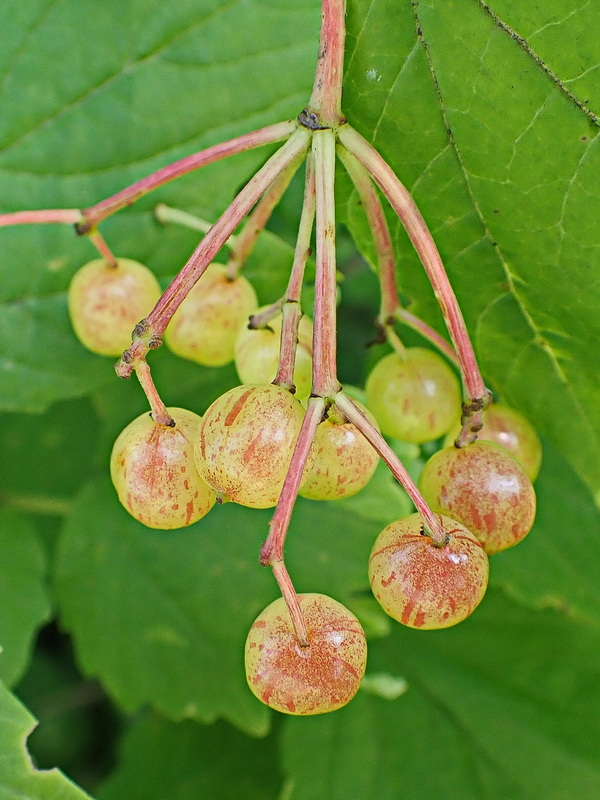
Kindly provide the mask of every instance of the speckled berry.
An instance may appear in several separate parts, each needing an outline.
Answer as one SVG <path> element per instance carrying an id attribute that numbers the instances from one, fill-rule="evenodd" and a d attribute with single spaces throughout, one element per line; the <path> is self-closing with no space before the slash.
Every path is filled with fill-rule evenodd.
<path id="1" fill-rule="evenodd" d="M 246 278 L 241 275 L 232 280 L 228 279 L 227 269 L 224 265 L 212 263 L 191 290 L 173 316 L 165 332 L 164 340 L 171 351 L 183 358 L 208 366 L 219 366 L 232 362 L 234 355 L 234 346 L 239 330 L 246 325 L 250 314 L 255 310 L 258 304 L 255 291 Z"/>
<path id="2" fill-rule="evenodd" d="M 200 476 L 195 465 L 193 448 L 201 418 L 188 410 L 169 407 L 168 412 L 176 423 L 173 428 L 155 423 L 150 414 L 146 413 L 135 419 L 121 432 L 113 447 L 110 465 L 111 477 L 120 501 L 130 514 L 148 527 L 162 529 L 174 529 L 192 524 L 206 515 L 216 501 L 215 493 Z"/>
<path id="3" fill-rule="evenodd" d="M 383 357 L 374 367 L 366 382 L 366 404 L 377 420 L 383 434 L 408 442 L 419 443 L 435 439 L 446 434 L 461 412 L 461 397 L 459 383 L 451 368 L 435 352 L 422 348 L 407 348 L 402 355 L 396 352 Z"/>
<path id="4" fill-rule="evenodd" d="M 241 505 L 258 508 L 272 507 L 277 503 L 304 416 L 304 410 L 300 402 L 288 392 L 276 385 L 267 384 L 255 386 L 241 386 L 230 390 L 216 400 L 205 413 L 196 440 L 195 453 L 198 470 L 206 481 L 216 492 Z M 306 468 L 306 475 L 312 467 L 314 455 L 310 455 Z"/>
<path id="5" fill-rule="evenodd" d="M 296 638 L 288 611 L 282 597 L 263 610 L 251 627 L 246 641 L 245 656 L 246 673 L 249 686 L 259 700 L 280 712 L 297 715 L 314 715 L 336 710 L 350 701 L 357 691 L 365 671 L 367 648 L 364 632 L 357 618 L 340 603 L 323 594 L 301 594 L 298 598 L 307 627 L 309 646 L 301 647 Z"/>
<path id="6" fill-rule="evenodd" d="M 463 524 L 478 537 L 489 555 L 513 546 L 522 540 L 530 530 L 535 519 L 536 505 L 535 490 L 520 464 L 502 446 L 486 441 L 478 441 L 463 448 L 448 447 L 437 452 L 426 464 L 422 472 L 419 483 L 420 490 L 430 506 L 435 511 L 450 516 Z"/>
<path id="7" fill-rule="evenodd" d="M 137 323 L 148 315 L 161 295 L 161 288 L 153 273 L 145 266 L 131 259 L 119 258 L 115 267 L 103 259 L 93 260 L 81 268 L 74 276 L 68 289 L 68 304 L 71 321 L 77 337 L 88 350 L 101 355 L 119 356 L 131 343 L 133 329 Z"/>
<path id="8" fill-rule="evenodd" d="M 253 330 L 244 325 L 239 331 L 235 345 L 235 365 L 241 381 L 245 384 L 257 384 L 268 383 L 274 380 L 278 372 L 283 315 L 280 313 L 268 323 L 268 327 Z M 299 398 L 306 398 L 310 394 L 312 382 L 312 343 L 313 329 L 312 322 L 306 315 L 300 319 L 294 372 L 295 396 Z"/>
<path id="9" fill-rule="evenodd" d="M 521 465 L 532 483 L 538 476 L 542 459 L 542 446 L 536 431 L 529 421 L 518 411 L 502 404 L 494 404 L 485 410 L 483 414 L 483 426 L 478 435 L 478 441 L 491 441 L 504 447 Z M 452 446 L 460 431 L 462 425 L 459 422 L 447 436 L 445 442 L 445 446 Z"/>
<path id="10" fill-rule="evenodd" d="M 368 484 L 377 466 L 380 457 L 371 445 L 354 425 L 348 421 L 330 414 L 328 418 L 320 423 L 317 429 L 312 448 L 314 455 L 314 466 L 304 482 L 300 491 L 301 496 L 315 500 L 335 500 L 354 495 Z M 355 401 L 371 422 L 378 427 L 373 415 L 359 403 Z"/>
<path id="11" fill-rule="evenodd" d="M 436 547 L 431 538 L 423 533 L 421 516 L 416 513 L 388 525 L 377 538 L 370 555 L 369 576 L 372 591 L 385 612 L 405 626 L 422 629 L 438 629 L 452 626 L 460 622 L 473 612 L 484 596 L 487 587 L 489 567 L 487 557 L 481 544 L 471 532 L 449 517 L 441 517 L 442 526 L 449 537 L 446 547 Z"/>

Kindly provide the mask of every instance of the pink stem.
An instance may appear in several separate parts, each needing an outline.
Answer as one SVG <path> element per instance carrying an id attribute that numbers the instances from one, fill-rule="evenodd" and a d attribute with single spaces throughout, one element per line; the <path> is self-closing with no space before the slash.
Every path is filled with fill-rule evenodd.
<path id="1" fill-rule="evenodd" d="M 40 210 L 22 211 L 0 214 L 0 227 L 24 224 L 47 224 L 51 223 L 70 224 L 75 224 L 83 222 L 83 216 L 81 211 L 77 209 L 50 209 L 46 210 Z"/>
<path id="2" fill-rule="evenodd" d="M 170 427 L 174 427 L 175 423 L 159 395 L 152 378 L 149 365 L 144 360 L 136 366 L 136 373 L 143 390 L 150 404 L 152 417 L 157 424 Z"/>
<path id="3" fill-rule="evenodd" d="M 312 394 L 324 397 L 331 397 L 339 391 L 336 362 L 336 289 L 335 205 L 334 190 L 335 168 L 335 134 L 330 130 L 318 130 L 313 133 L 313 151 L 316 193 L 316 272 L 313 343 L 313 377 Z"/>
<path id="4" fill-rule="evenodd" d="M 336 127 L 341 121 L 341 103 L 345 37 L 345 0 L 322 0 L 322 15 L 320 41 L 314 84 L 307 111 L 315 126 Z"/>
<path id="5" fill-rule="evenodd" d="M 394 313 L 394 318 L 416 331 L 433 344 L 454 364 L 458 367 L 460 367 L 458 358 L 452 346 L 436 331 L 419 318 L 402 307 L 398 307 Z"/>
<path id="6" fill-rule="evenodd" d="M 202 240 L 188 261 L 165 291 L 148 317 L 136 325 L 136 335 L 131 347 L 125 351 L 120 361 L 116 366 L 116 370 L 120 377 L 128 377 L 137 362 L 144 359 L 149 349 L 159 346 L 161 337 L 169 321 L 190 290 L 206 269 L 232 232 L 252 208 L 277 175 L 307 149 L 310 138 L 308 131 L 298 128 L 284 145 L 271 157 L 240 192 Z"/>
<path id="7" fill-rule="evenodd" d="M 273 319 L 281 313 L 285 301 L 285 297 L 281 297 L 269 306 L 259 313 L 250 316 L 248 326 L 249 329 L 258 329 L 265 328 L 270 322 Z"/>
<path id="8" fill-rule="evenodd" d="M 279 174 L 266 191 L 247 220 L 240 234 L 236 237 L 232 247 L 232 251 L 227 265 L 229 278 L 234 279 L 252 251 L 260 234 L 264 229 L 274 209 L 287 189 L 303 158 L 303 153 Z"/>
<path id="9" fill-rule="evenodd" d="M 393 474 L 406 491 L 422 518 L 425 531 L 431 538 L 433 543 L 441 548 L 447 544 L 448 538 L 439 520 L 429 507 L 412 479 L 403 464 L 376 428 L 367 418 L 350 397 L 341 392 L 335 396 L 335 404 L 342 412 L 361 432 L 388 466 Z"/>
<path id="10" fill-rule="evenodd" d="M 293 377 L 294 373 L 298 335 L 298 327 L 303 313 L 300 305 L 303 280 L 306 262 L 310 254 L 310 243 L 315 213 L 315 180 L 311 157 L 309 156 L 306 163 L 306 173 L 304 197 L 301 217 L 294 255 L 294 260 L 283 304 L 283 318 L 281 334 L 280 355 L 278 370 L 274 383 L 290 390 L 294 389 Z"/>
<path id="11" fill-rule="evenodd" d="M 217 144 L 167 165 L 97 204 L 83 211 L 83 221 L 81 233 L 87 232 L 108 216 L 122 208 L 132 204 L 146 194 L 166 183 L 190 172 L 235 154 L 283 140 L 291 135 L 297 127 L 296 121 L 284 121 Z"/>
<path id="12" fill-rule="evenodd" d="M 259 561 L 264 566 L 271 565 L 289 611 L 297 638 L 301 646 L 308 646 L 308 640 L 305 622 L 293 585 L 284 563 L 284 545 L 294 505 L 302 479 L 305 466 L 317 427 L 323 416 L 325 405 L 324 399 L 310 397 L 307 408 L 289 467 L 269 530 L 269 534 L 261 549 Z"/>
<path id="13" fill-rule="evenodd" d="M 381 202 L 374 185 L 367 171 L 359 161 L 342 146 L 338 145 L 337 152 L 357 191 L 371 231 L 376 251 L 379 277 L 381 290 L 381 309 L 380 318 L 381 324 L 386 325 L 389 319 L 399 306 L 398 291 L 396 277 L 396 264 L 393 244 Z"/>
<path id="14" fill-rule="evenodd" d="M 481 413 L 490 400 L 490 394 L 484 385 L 461 311 L 432 237 L 413 199 L 386 162 L 360 134 L 349 125 L 345 125 L 337 132 L 341 143 L 365 166 L 385 195 L 402 222 L 424 266 L 443 314 L 461 366 L 465 395 L 463 410 L 464 431 L 467 436 L 481 427 Z"/>
<path id="15" fill-rule="evenodd" d="M 286 567 L 283 561 L 279 561 L 272 565 L 273 573 L 276 579 L 289 612 L 294 630 L 298 643 L 302 647 L 308 647 L 309 643 L 308 634 L 304 617 L 299 602 L 298 597 Z"/>
<path id="16" fill-rule="evenodd" d="M 97 229 L 87 235 L 89 239 L 109 266 L 114 267 L 118 267 L 118 261 L 101 234 Z"/>
<path id="17" fill-rule="evenodd" d="M 268 537 L 261 548 L 260 563 L 265 567 L 283 559 L 283 549 L 294 505 L 302 479 L 304 470 L 311 446 L 318 426 L 321 421 L 325 407 L 325 402 L 323 398 L 311 397 L 308 402 L 307 408 L 291 461 L 271 523 Z"/>

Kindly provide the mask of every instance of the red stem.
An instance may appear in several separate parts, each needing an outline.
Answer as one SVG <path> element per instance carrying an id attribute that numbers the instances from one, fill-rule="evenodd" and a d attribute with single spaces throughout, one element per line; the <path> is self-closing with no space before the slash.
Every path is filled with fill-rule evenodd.
<path id="1" fill-rule="evenodd" d="M 419 333 L 438 348 L 455 366 L 460 367 L 458 358 L 452 346 L 436 331 L 418 317 L 414 315 L 404 308 L 398 307 L 394 313 L 394 317 L 398 320 Z"/>
<path id="2" fill-rule="evenodd" d="M 68 224 L 74 224 L 81 223 L 84 219 L 81 211 L 77 209 L 50 209 L 46 210 L 38 210 L 22 211 L 0 214 L 0 227 L 24 224 L 49 224 L 53 223 Z"/>
<path id="3" fill-rule="evenodd" d="M 325 407 L 324 398 L 312 397 L 308 400 L 307 408 L 291 461 L 271 523 L 268 537 L 261 549 L 260 562 L 265 567 L 283 559 L 283 550 L 286 536 L 294 505 L 300 486 L 309 452 L 318 426 L 322 418 Z"/>
<path id="4" fill-rule="evenodd" d="M 308 402 L 307 408 L 280 496 L 270 525 L 269 534 L 261 549 L 259 561 L 264 566 L 271 565 L 290 613 L 296 635 L 301 646 L 308 646 L 307 631 L 296 593 L 284 563 L 284 545 L 293 509 L 310 449 L 318 426 L 322 418 L 325 406 L 324 399 L 311 397 Z"/>
<path id="5" fill-rule="evenodd" d="M 305 190 L 301 217 L 291 273 L 283 303 L 283 316 L 280 345 L 280 357 L 278 370 L 274 383 L 291 390 L 294 388 L 293 378 L 295 365 L 299 323 L 303 313 L 300 304 L 304 273 L 306 262 L 310 254 L 310 242 L 315 214 L 315 179 L 311 156 L 309 154 L 306 164 Z"/>
<path id="6" fill-rule="evenodd" d="M 156 423 L 164 426 L 173 427 L 175 423 L 159 395 L 152 378 L 149 365 L 144 360 L 136 366 L 136 373 L 143 390 L 150 404 L 152 417 Z"/>
<path id="7" fill-rule="evenodd" d="M 422 518 L 425 531 L 431 538 L 433 543 L 437 546 L 442 547 L 448 543 L 448 536 L 444 531 L 440 521 L 429 507 L 401 461 L 375 427 L 367 418 L 350 397 L 341 392 L 335 396 L 335 404 L 342 412 L 361 432 L 388 466 L 393 474 L 406 491 Z"/>
<path id="8" fill-rule="evenodd" d="M 87 235 L 89 239 L 109 266 L 117 267 L 118 261 L 101 234 L 97 229 Z"/>
<path id="9" fill-rule="evenodd" d="M 231 249 L 232 251 L 227 265 L 229 278 L 233 280 L 251 253 L 260 234 L 264 229 L 274 209 L 287 189 L 303 158 L 303 153 L 298 158 L 279 174 L 265 192 L 248 218 L 240 234 L 236 237 Z"/>
<path id="10" fill-rule="evenodd" d="M 465 434 L 481 428 L 481 412 L 490 401 L 490 394 L 484 385 L 461 311 L 432 237 L 413 199 L 387 163 L 367 141 L 349 125 L 344 125 L 338 132 L 340 141 L 366 168 L 385 195 L 402 222 L 424 266 L 445 320 L 460 363 L 465 395 L 464 416 Z"/>
<path id="11" fill-rule="evenodd" d="M 318 130 L 313 133 L 313 151 L 316 193 L 316 271 L 313 346 L 313 377 L 312 394 L 324 397 L 334 396 L 340 387 L 337 377 L 336 358 L 336 269 L 334 181 L 335 177 L 335 134 L 330 130 Z"/>
<path id="12" fill-rule="evenodd" d="M 286 567 L 283 561 L 279 561 L 272 565 L 273 573 L 277 581 L 284 600 L 289 612 L 296 637 L 300 646 L 305 647 L 309 646 L 308 634 L 303 614 L 299 602 L 298 597 Z"/>
<path id="13" fill-rule="evenodd" d="M 122 208 L 132 204 L 146 194 L 166 183 L 199 168 L 238 153 L 283 140 L 291 135 L 296 128 L 296 121 L 284 121 L 217 144 L 174 162 L 162 168 L 127 187 L 110 197 L 93 206 L 83 210 L 83 219 L 88 230 L 96 226 L 105 218 Z"/>
<path id="14" fill-rule="evenodd" d="M 144 359 L 149 349 L 160 345 L 160 338 L 173 315 L 190 290 L 206 269 L 227 239 L 252 208 L 277 175 L 306 150 L 311 135 L 305 129 L 297 129 L 284 145 L 271 157 L 240 192 L 202 240 L 188 261 L 165 291 L 148 317 L 140 322 L 136 329 L 136 336 L 132 345 L 124 354 L 116 366 L 117 373 L 121 377 L 129 377 L 137 362 Z"/>
<path id="15" fill-rule="evenodd" d="M 374 185 L 367 171 L 360 162 L 344 146 L 338 145 L 337 152 L 349 175 L 357 191 L 371 231 L 376 251 L 379 277 L 381 290 L 381 305 L 380 320 L 383 325 L 388 324 L 388 320 L 394 313 L 399 306 L 398 291 L 396 277 L 396 264 L 393 244 L 381 202 Z"/>
<path id="16" fill-rule="evenodd" d="M 335 127 L 341 123 L 341 103 L 345 36 L 345 0 L 322 0 L 321 30 L 318 56 L 314 84 L 308 107 L 309 114 L 314 115 L 318 124 L 327 127 Z"/>

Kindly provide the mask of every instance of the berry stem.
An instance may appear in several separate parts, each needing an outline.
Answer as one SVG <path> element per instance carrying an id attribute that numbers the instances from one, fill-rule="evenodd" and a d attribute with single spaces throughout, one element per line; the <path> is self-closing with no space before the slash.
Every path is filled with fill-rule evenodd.
<path id="1" fill-rule="evenodd" d="M 298 597 L 286 567 L 283 561 L 278 561 L 272 564 L 273 573 L 276 579 L 290 615 L 296 637 L 300 646 L 305 647 L 309 646 L 308 634 L 303 614 L 299 602 Z"/>
<path id="2" fill-rule="evenodd" d="M 322 0 L 321 29 L 317 63 L 313 88 L 307 112 L 320 127 L 334 127 L 339 125 L 342 117 L 341 106 L 345 37 L 345 18 L 346 4 L 345 0 Z"/>
<path id="3" fill-rule="evenodd" d="M 302 316 L 301 299 L 301 293 L 306 262 L 310 254 L 310 243 L 314 221 L 316 201 L 315 177 L 311 155 L 306 160 L 306 174 L 303 204 L 291 273 L 283 302 L 283 317 L 281 333 L 280 356 L 277 374 L 274 383 L 290 390 L 294 388 L 293 381 L 298 333 L 298 327 Z"/>
<path id="4" fill-rule="evenodd" d="M 285 302 L 285 297 L 281 297 L 258 314 L 254 314 L 249 317 L 248 328 L 256 330 L 264 328 L 268 326 L 271 320 L 275 318 L 280 313 Z"/>
<path id="5" fill-rule="evenodd" d="M 76 223 L 83 217 L 81 233 L 86 233 L 107 217 L 119 210 L 134 203 L 143 196 L 166 183 L 207 165 L 242 152 L 286 139 L 293 133 L 297 126 L 296 121 L 284 121 L 214 145 L 196 153 L 176 161 L 160 169 L 123 189 L 114 195 L 80 212 Z"/>
<path id="6" fill-rule="evenodd" d="M 291 182 L 304 157 L 304 153 L 301 154 L 283 170 L 279 174 L 268 188 L 248 218 L 240 234 L 236 237 L 227 266 L 227 274 L 230 281 L 235 278 L 252 251 L 260 234 L 264 229 L 273 211 Z"/>
<path id="7" fill-rule="evenodd" d="M 50 224 L 55 223 L 71 225 L 81 223 L 84 219 L 81 211 L 77 209 L 48 209 L 46 210 L 38 210 L 22 211 L 0 214 L 0 227 L 24 224 Z"/>
<path id="8" fill-rule="evenodd" d="M 151 376 L 150 368 L 146 361 L 141 361 L 136 367 L 136 374 L 150 405 L 152 418 L 157 424 L 169 427 L 175 427 L 175 422 L 168 412 L 165 405 L 159 395 Z"/>
<path id="9" fill-rule="evenodd" d="M 309 147 L 310 134 L 306 130 L 299 128 L 278 151 L 276 151 L 240 192 L 202 240 L 188 261 L 167 288 L 148 317 L 137 325 L 131 347 L 126 350 L 115 368 L 120 377 L 128 378 L 136 364 L 145 359 L 148 350 L 159 346 L 166 326 L 179 306 L 231 234 L 256 203 L 275 177 Z"/>
<path id="10" fill-rule="evenodd" d="M 444 339 L 439 333 L 418 317 L 400 306 L 395 310 L 393 315 L 395 319 L 421 334 L 424 338 L 428 340 L 456 366 L 460 366 L 457 355 L 451 344 Z"/>
<path id="11" fill-rule="evenodd" d="M 300 645 L 307 646 L 308 642 L 306 627 L 295 590 L 284 563 L 284 546 L 293 509 L 301 482 L 305 465 L 318 425 L 322 419 L 326 403 L 322 398 L 310 397 L 307 408 L 277 505 L 269 527 L 269 534 L 261 549 L 259 561 L 264 566 L 271 565 L 291 617 L 295 632 Z"/>
<path id="12" fill-rule="evenodd" d="M 342 412 L 361 432 L 388 466 L 394 476 L 401 484 L 409 496 L 423 520 L 424 532 L 431 537 L 433 544 L 439 547 L 445 546 L 448 541 L 448 536 L 444 531 L 440 521 L 429 507 L 401 461 L 375 427 L 352 400 L 352 399 L 340 391 L 334 399 L 335 404 Z"/>
<path id="13" fill-rule="evenodd" d="M 465 401 L 463 405 L 463 430 L 459 438 L 465 445 L 476 438 L 476 431 L 481 428 L 483 411 L 490 401 L 490 394 L 484 384 L 462 314 L 433 239 L 413 199 L 387 163 L 365 139 L 349 125 L 345 125 L 337 132 L 341 143 L 364 165 L 383 192 L 403 224 L 424 266 L 441 309 L 459 360 L 464 389 Z"/>
<path id="14" fill-rule="evenodd" d="M 394 249 L 388 225 L 379 196 L 366 168 L 342 145 L 338 144 L 337 152 L 358 193 L 371 230 L 376 251 L 381 291 L 381 307 L 379 321 L 391 342 L 391 327 L 394 321 L 402 322 L 418 332 L 433 344 L 455 365 L 460 366 L 456 354 L 451 345 L 438 333 L 419 318 L 406 310 L 400 305 L 396 276 L 396 266 Z M 397 349 L 396 344 L 392 341 L 393 346 Z"/>
<path id="15" fill-rule="evenodd" d="M 302 479 L 304 469 L 317 428 L 322 419 L 325 407 L 325 399 L 318 397 L 309 397 L 307 408 L 278 502 L 270 524 L 268 537 L 262 546 L 260 554 L 260 563 L 264 566 L 271 565 L 283 559 L 283 552 L 285 540 L 294 505 Z"/>
<path id="16" fill-rule="evenodd" d="M 381 202 L 374 185 L 365 167 L 344 147 L 338 144 L 337 153 L 352 181 L 358 194 L 372 234 L 377 257 L 377 261 L 381 292 L 381 300 L 380 321 L 385 327 L 399 305 L 398 291 L 396 277 L 396 265 L 393 244 Z"/>
<path id="17" fill-rule="evenodd" d="M 180 209 L 175 208 L 163 203 L 158 203 L 154 210 L 154 215 L 157 221 L 163 224 L 174 223 L 205 234 L 212 228 L 212 223 Z M 235 240 L 235 236 L 230 236 L 224 244 L 230 248 L 234 246 Z"/>
<path id="18" fill-rule="evenodd" d="M 335 133 L 331 130 L 318 130 L 313 133 L 313 152 L 315 175 L 316 199 L 316 269 L 313 346 L 313 375 L 312 394 L 323 397 L 331 397 L 339 391 L 336 363 L 336 289 L 335 203 L 334 190 L 335 168 Z"/>
<path id="19" fill-rule="evenodd" d="M 98 230 L 94 230 L 87 235 L 89 239 L 110 267 L 116 268 L 119 262 Z"/>

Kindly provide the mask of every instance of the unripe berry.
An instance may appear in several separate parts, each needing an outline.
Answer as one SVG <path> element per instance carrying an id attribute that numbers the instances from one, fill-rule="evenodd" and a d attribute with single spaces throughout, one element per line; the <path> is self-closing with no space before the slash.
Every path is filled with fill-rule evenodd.
<path id="1" fill-rule="evenodd" d="M 336 420 L 335 412 L 318 425 L 313 443 L 314 465 L 303 484 L 299 493 L 306 498 L 316 500 L 333 500 L 351 496 L 355 494 L 367 485 L 377 466 L 379 457 L 372 446 L 352 423 L 343 419 Z M 378 427 L 373 415 L 361 404 L 355 401 L 374 426 Z"/>
<path id="2" fill-rule="evenodd" d="M 155 423 L 150 414 L 146 413 L 135 419 L 121 432 L 113 447 L 110 466 L 112 480 L 120 501 L 130 514 L 148 527 L 163 529 L 173 529 L 189 525 L 205 516 L 215 503 L 216 495 L 200 476 L 195 465 L 193 447 L 201 417 L 187 410 L 178 408 L 169 408 L 168 412 L 176 423 L 173 428 Z"/>
<path id="3" fill-rule="evenodd" d="M 459 382 L 451 369 L 435 352 L 422 348 L 407 348 L 402 355 L 396 352 L 386 355 L 375 365 L 366 382 L 366 404 L 377 420 L 383 434 L 408 442 L 419 443 L 435 439 L 448 432 L 461 410 L 461 398 Z"/>
<path id="4" fill-rule="evenodd" d="M 70 317 L 75 333 L 84 346 L 94 353 L 109 356 L 119 356 L 131 343 L 133 329 L 138 322 L 147 316 L 161 296 L 161 288 L 153 273 L 145 266 L 131 259 L 119 258 L 115 267 L 103 259 L 96 259 L 83 266 L 74 276 L 68 289 L 68 304 Z"/>
<path id="5" fill-rule="evenodd" d="M 278 500 L 304 416 L 304 408 L 289 392 L 273 384 L 255 386 L 241 386 L 228 391 L 214 402 L 206 412 L 201 423 L 195 447 L 196 462 L 200 474 L 216 492 L 242 505 L 258 508 L 273 507 Z M 309 454 L 305 475 L 311 469 L 314 456 Z"/>
<path id="6" fill-rule="evenodd" d="M 328 596 L 317 594 L 299 594 L 298 599 L 306 624 L 309 644 L 305 648 L 300 646 L 294 632 L 289 613 L 282 598 L 273 602 L 260 614 L 251 627 L 246 643 L 245 654 L 246 673 L 249 686 L 257 698 L 272 708 L 284 713 L 298 715 L 313 715 L 336 710 L 350 701 L 357 691 L 365 671 L 367 648 L 364 632 L 358 620 L 348 609 Z"/>
<path id="7" fill-rule="evenodd" d="M 435 546 L 431 538 L 423 533 L 420 514 L 413 514 L 387 526 L 378 537 L 371 552 L 369 564 L 369 578 L 373 593 L 385 612 L 406 626 L 423 629 L 438 629 L 452 626 L 466 618 L 478 605 L 486 592 L 489 570 L 488 559 L 480 543 L 472 533 L 454 520 L 447 517 L 441 517 L 442 526 L 449 538 L 445 547 Z"/>
<path id="8" fill-rule="evenodd" d="M 541 466 L 542 454 L 542 446 L 536 431 L 529 421 L 518 411 L 502 404 L 494 404 L 486 409 L 483 413 L 483 427 L 478 433 L 478 440 L 493 442 L 505 448 L 521 465 L 532 482 L 537 478 Z M 458 423 L 445 439 L 445 446 L 452 446 L 461 429 L 461 425 Z"/>
<path id="9" fill-rule="evenodd" d="M 240 275 L 231 281 L 227 276 L 227 269 L 224 265 L 212 263 L 191 290 L 171 319 L 164 335 L 164 341 L 172 352 L 181 357 L 208 366 L 219 366 L 232 362 L 234 355 L 234 344 L 239 331 L 247 321 L 249 316 L 256 308 L 258 303 L 255 291 L 246 278 Z"/>
<path id="10" fill-rule="evenodd" d="M 272 382 L 276 377 L 279 363 L 281 334 L 283 318 L 281 313 L 270 321 L 267 328 L 253 329 L 243 326 L 239 331 L 235 345 L 235 365 L 241 381 L 245 384 L 260 384 Z M 298 330 L 298 339 L 294 372 L 295 396 L 299 398 L 307 398 L 311 391 L 312 377 L 312 340 L 313 330 L 312 321 L 304 315 L 300 320 Z"/>
<path id="11" fill-rule="evenodd" d="M 452 517 L 464 525 L 478 537 L 489 555 L 513 546 L 523 539 L 530 530 L 535 519 L 536 501 L 535 492 L 532 485 L 520 464 L 502 446 L 486 441 L 477 441 L 463 448 L 449 447 L 436 452 L 424 467 L 419 482 L 419 488 L 432 510 Z"/>

